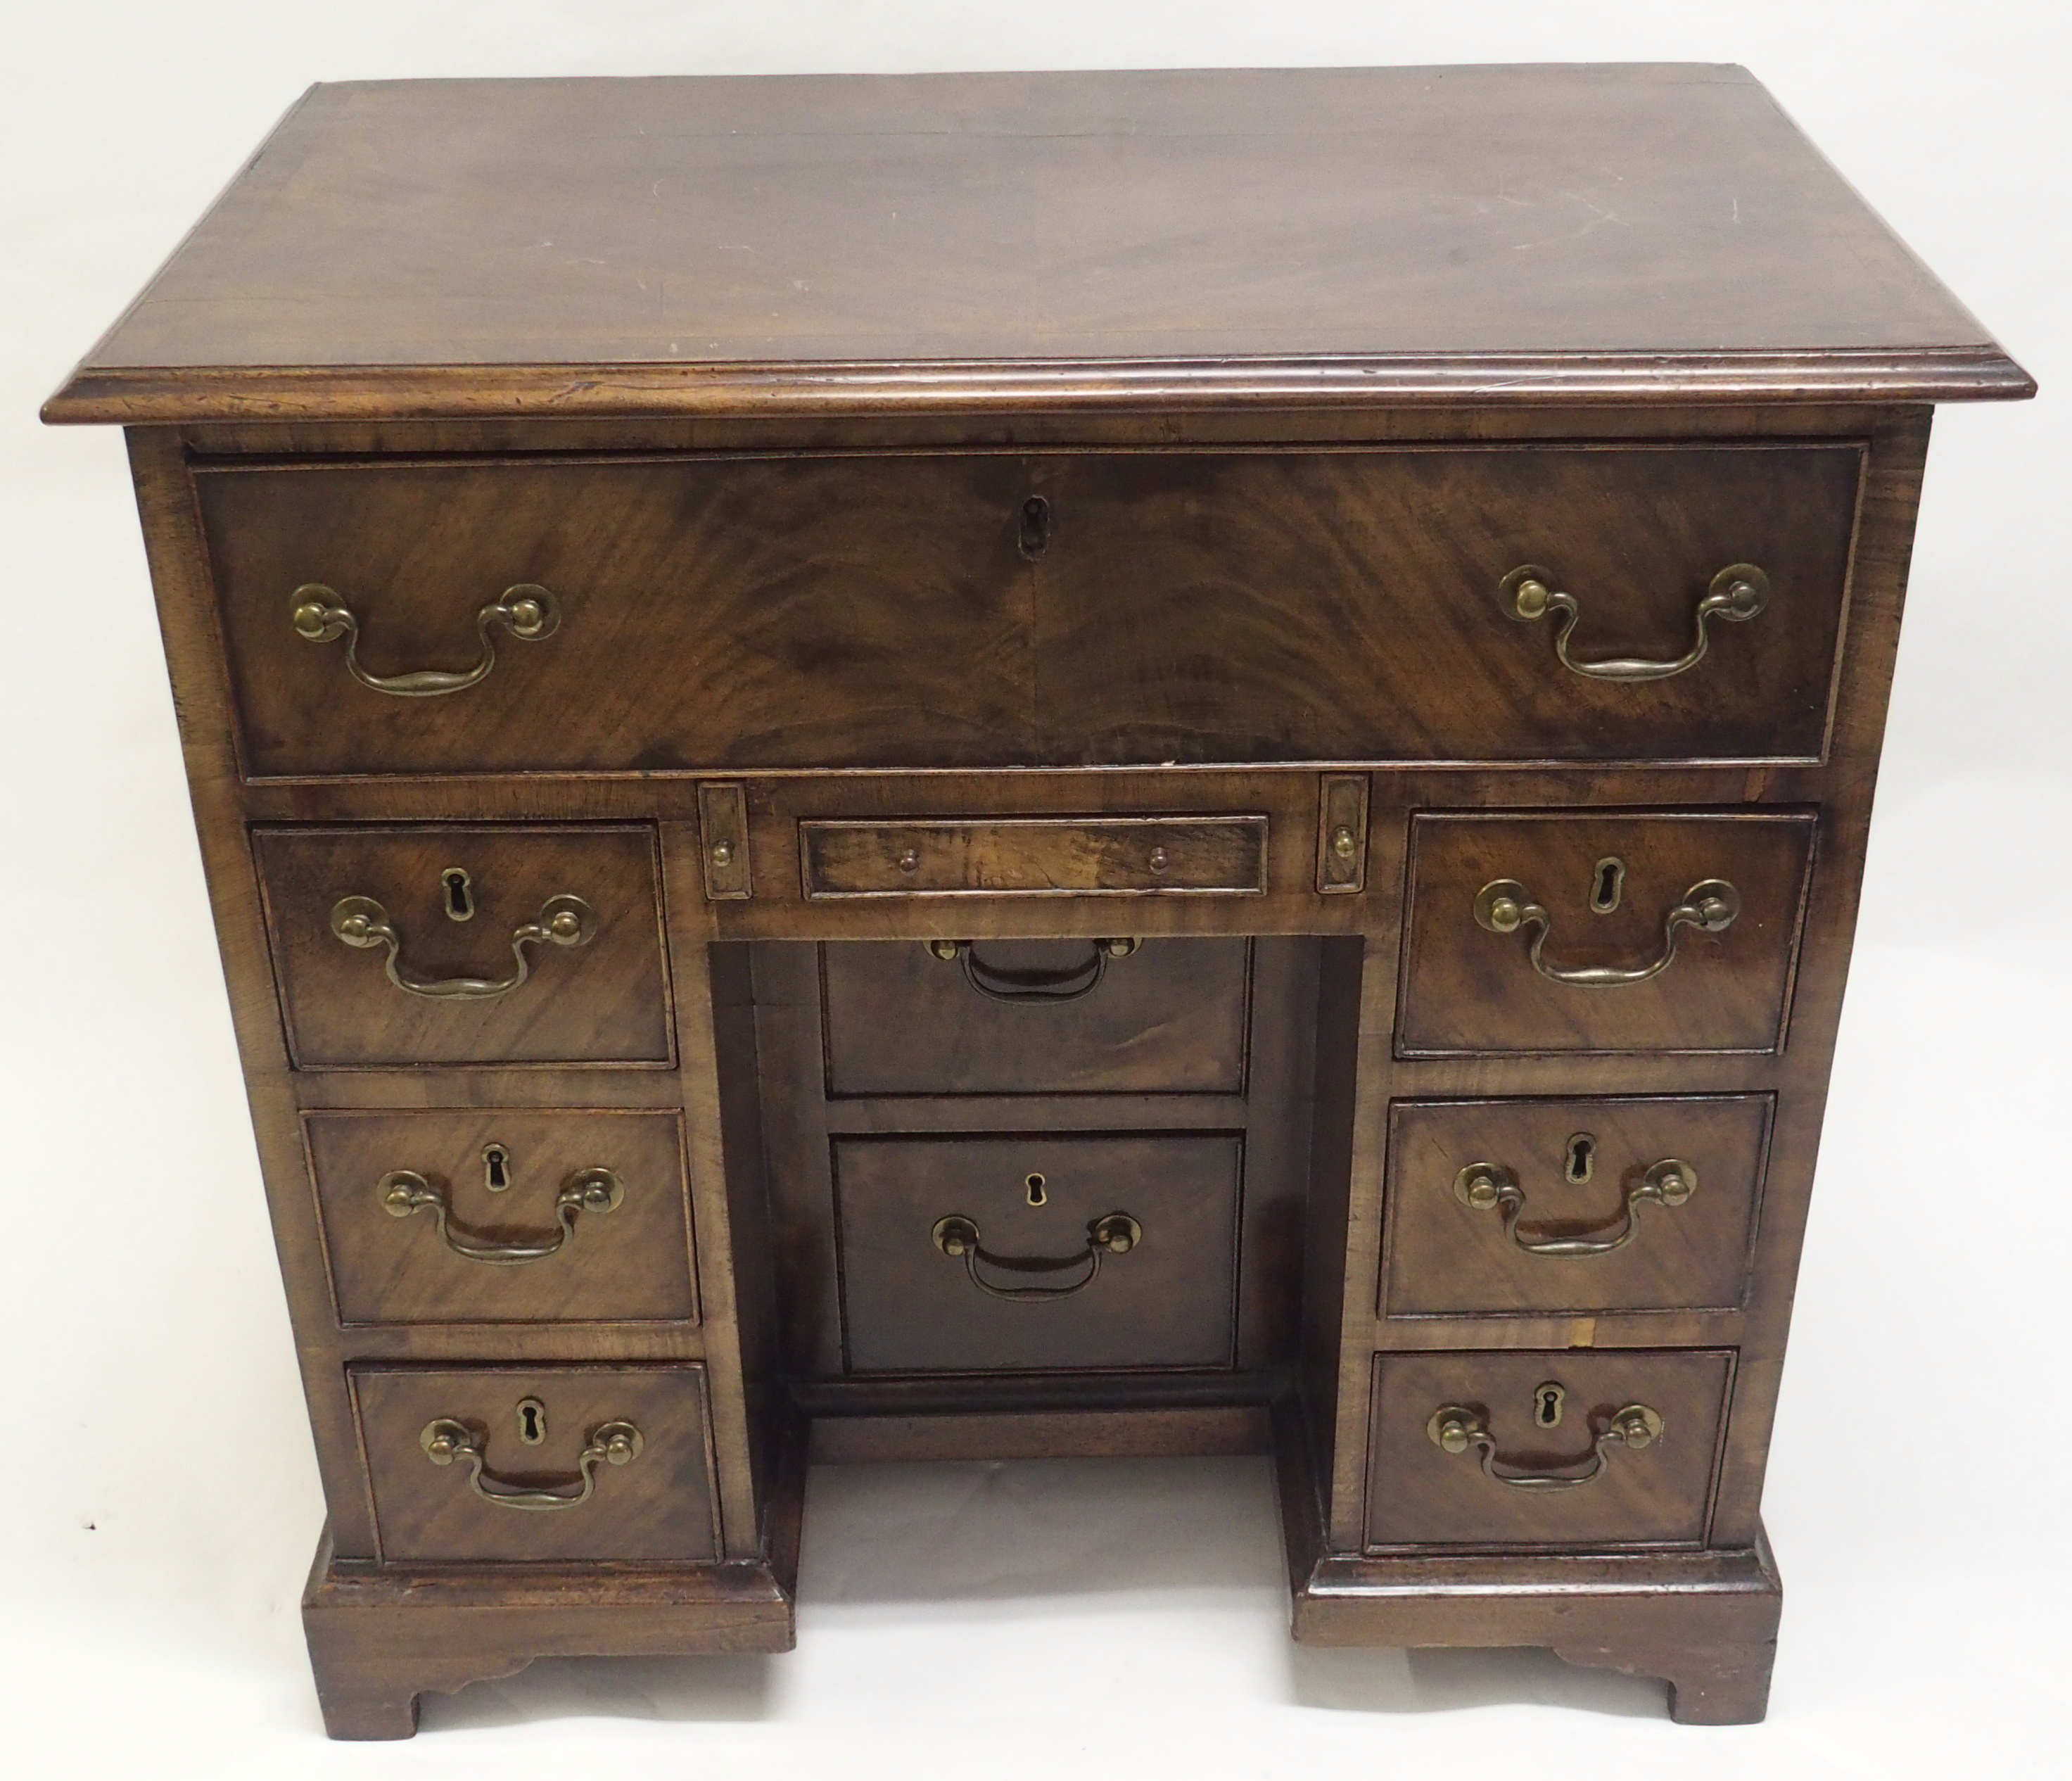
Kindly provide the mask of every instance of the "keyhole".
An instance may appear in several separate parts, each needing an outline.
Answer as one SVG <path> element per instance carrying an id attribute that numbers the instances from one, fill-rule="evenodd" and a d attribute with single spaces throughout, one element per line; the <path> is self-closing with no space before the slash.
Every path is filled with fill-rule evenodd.
<path id="1" fill-rule="evenodd" d="M 1032 1207 L 1042 1207 L 1046 1204 L 1046 1178 L 1041 1172 L 1031 1172 L 1026 1178 L 1027 1203 Z"/>
<path id="2" fill-rule="evenodd" d="M 525 1445 L 536 1446 L 544 1443 L 548 1435 L 545 1408 L 539 1400 L 528 1397 L 520 1401 L 516 1408 L 519 1439 Z"/>
<path id="3" fill-rule="evenodd" d="M 1534 1421 L 1538 1427 L 1550 1429 L 1557 1426 L 1562 1419 L 1565 1389 L 1558 1383 L 1547 1382 L 1536 1388 L 1534 1395 Z"/>
<path id="4" fill-rule="evenodd" d="M 1592 1134 L 1583 1133 L 1572 1135 L 1568 1141 L 1564 1174 L 1568 1182 L 1577 1184 L 1588 1183 L 1592 1178 L 1597 1143 Z"/>
<path id="5" fill-rule="evenodd" d="M 1619 906 L 1626 868 L 1623 862 L 1614 856 L 1599 860 L 1594 869 L 1589 906 L 1593 911 L 1601 915 L 1613 912 Z"/>
<path id="6" fill-rule="evenodd" d="M 1051 525 L 1050 504 L 1041 496 L 1032 496 L 1023 502 L 1019 517 L 1018 549 L 1025 559 L 1034 561 L 1043 553 L 1050 541 Z"/>
<path id="7" fill-rule="evenodd" d="M 489 1192 L 500 1193 L 511 1187 L 510 1154 L 500 1144 L 491 1143 L 484 1146 L 482 1154 L 484 1168 L 485 1187 Z"/>
<path id="8" fill-rule="evenodd" d="M 457 923 L 468 920 L 475 911 L 471 895 L 471 882 L 470 875 L 463 868 L 453 867 L 444 870 L 441 876 L 446 915 Z"/>

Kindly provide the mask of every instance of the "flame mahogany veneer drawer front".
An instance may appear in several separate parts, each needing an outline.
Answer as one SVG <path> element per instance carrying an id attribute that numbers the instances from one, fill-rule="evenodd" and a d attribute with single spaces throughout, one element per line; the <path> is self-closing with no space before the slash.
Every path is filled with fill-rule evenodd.
<path id="1" fill-rule="evenodd" d="M 193 473 L 228 648 L 246 771 L 255 775 L 1433 760 L 1817 759 L 1824 751 L 1864 452 L 1856 442 L 1314 448 L 331 462 L 199 462 Z M 1521 578 L 1558 598 L 1519 611 Z"/>
<path id="2" fill-rule="evenodd" d="M 1731 1351 L 1568 1351 L 1393 1353 L 1375 1357 L 1367 1504 L 1367 1542 L 1370 1550 L 1414 1546 L 1523 1549 L 1696 1545 L 1704 1540 L 1735 1357 Z"/>
<path id="3" fill-rule="evenodd" d="M 1684 812 L 1642 815 L 1577 811 L 1546 815 L 1423 814 L 1412 821 L 1396 1051 L 1403 1056 L 1547 1052 L 1775 1052 L 1782 1050 L 1813 853 L 1815 819 L 1811 813 Z"/>
<path id="4" fill-rule="evenodd" d="M 298 1067 L 479 1063 L 670 1063 L 675 1055 L 655 837 L 648 827 L 368 826 L 345 829 L 256 829 L 253 836 L 290 1051 Z"/>
<path id="5" fill-rule="evenodd" d="M 834 1165 L 846 1362 L 851 1373 L 1008 1372 L 1231 1367 L 1234 1354 L 1242 1141 L 1235 1134 L 1132 1134 L 835 1140 Z"/>
<path id="6" fill-rule="evenodd" d="M 719 1556 L 705 1366 L 683 1363 L 655 1366 L 568 1365 L 409 1368 L 362 1365 L 349 1370 L 373 1496 L 382 1558 L 389 1562 L 587 1561 L 699 1561 Z"/>
<path id="7" fill-rule="evenodd" d="M 680 1120 L 674 1112 L 517 1109 L 306 1113 L 304 1125 L 339 1317 L 343 1324 L 693 1320 L 697 1314 Z"/>
<path id="8" fill-rule="evenodd" d="M 1244 1094 L 1246 1084 L 1250 944 L 1242 939 L 1117 939 L 1111 940 L 1000 940 L 840 944 L 820 948 L 828 1093 L 833 1096 L 1128 1092 Z"/>
<path id="9" fill-rule="evenodd" d="M 1774 1104 L 1768 1095 L 1398 1102 L 1391 1108 L 1382 1312 L 1394 1316 L 1610 1312 L 1736 1308 L 1743 1303 Z"/>

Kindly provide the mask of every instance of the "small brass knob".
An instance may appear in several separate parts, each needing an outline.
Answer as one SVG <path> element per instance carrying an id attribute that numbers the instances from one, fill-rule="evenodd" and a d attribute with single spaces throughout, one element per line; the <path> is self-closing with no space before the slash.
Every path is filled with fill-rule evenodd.
<path id="1" fill-rule="evenodd" d="M 917 871 L 920 862 L 918 850 L 910 848 L 901 853 L 897 862 L 898 868 L 902 873 L 911 874 Z"/>
<path id="2" fill-rule="evenodd" d="M 1350 859 L 1356 850 L 1356 837 L 1350 826 L 1341 825 L 1334 830 L 1330 838 L 1330 845 L 1333 853 L 1341 860 Z"/>
<path id="3" fill-rule="evenodd" d="M 730 865 L 734 857 L 734 849 L 731 842 L 723 840 L 717 842 L 711 847 L 709 858 L 715 866 L 723 867 Z"/>
<path id="4" fill-rule="evenodd" d="M 1149 863 L 1150 871 L 1155 874 L 1161 874 L 1167 870 L 1168 858 L 1166 850 L 1162 847 L 1154 847 L 1150 854 Z"/>

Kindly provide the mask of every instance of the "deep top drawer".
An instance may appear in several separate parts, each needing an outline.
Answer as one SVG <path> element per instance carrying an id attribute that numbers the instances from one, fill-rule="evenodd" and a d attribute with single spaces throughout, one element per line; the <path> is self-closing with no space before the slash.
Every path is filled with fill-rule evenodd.
<path id="1" fill-rule="evenodd" d="M 224 625 L 246 770 L 255 775 L 1368 761 L 1814 759 L 1823 750 L 1863 451 L 1848 443 L 1375 448 L 205 464 L 194 475 Z"/>

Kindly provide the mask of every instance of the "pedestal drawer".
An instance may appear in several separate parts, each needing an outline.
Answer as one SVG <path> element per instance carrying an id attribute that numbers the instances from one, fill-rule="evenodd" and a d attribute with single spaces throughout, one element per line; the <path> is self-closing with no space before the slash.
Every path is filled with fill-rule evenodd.
<path id="1" fill-rule="evenodd" d="M 1394 1352 L 1375 1359 L 1367 1509 L 1369 1549 L 1412 1546 L 1602 1549 L 1701 1543 L 1705 1535 L 1734 1359 L 1731 1351 L 1563 1351 Z"/>
<path id="2" fill-rule="evenodd" d="M 828 1092 L 834 1096 L 1133 1092 L 1244 1093 L 1250 946 L 1243 940 L 942 940 L 929 943 L 837 943 L 821 948 Z"/>
<path id="3" fill-rule="evenodd" d="M 655 838 L 647 828 L 482 826 L 257 829 L 253 837 L 290 1051 L 298 1067 L 470 1063 L 670 1063 L 674 1055 Z"/>
<path id="4" fill-rule="evenodd" d="M 1221 1134 L 837 1139 L 834 1158 L 846 1362 L 851 1373 L 1229 1367 L 1233 1364 L 1241 1140 Z"/>
<path id="5" fill-rule="evenodd" d="M 426 1368 L 353 1368 L 351 1376 L 372 1491 L 381 1555 L 386 1562 L 498 1561 L 700 1561 L 717 1556 L 717 1535 L 704 1367 L 680 1363 L 664 1366 L 561 1366 Z"/>
<path id="6" fill-rule="evenodd" d="M 1770 1096 L 1398 1102 L 1391 1109 L 1382 1311 L 1393 1316 L 1729 1309 L 1743 1303 L 1772 1111 Z"/>
<path id="7" fill-rule="evenodd" d="M 693 1318 L 697 1315 L 680 1131 L 672 1112 L 496 1110 L 306 1113 L 304 1125 L 338 1314 L 342 1322 L 517 1322 Z"/>
<path id="8" fill-rule="evenodd" d="M 1405 1056 L 1498 1052 L 1766 1052 L 1781 1050 L 1815 839 L 1815 817 L 1800 813 L 1693 812 L 1636 816 L 1578 812 L 1548 815 L 1429 814 L 1413 821 L 1397 1051 Z"/>

